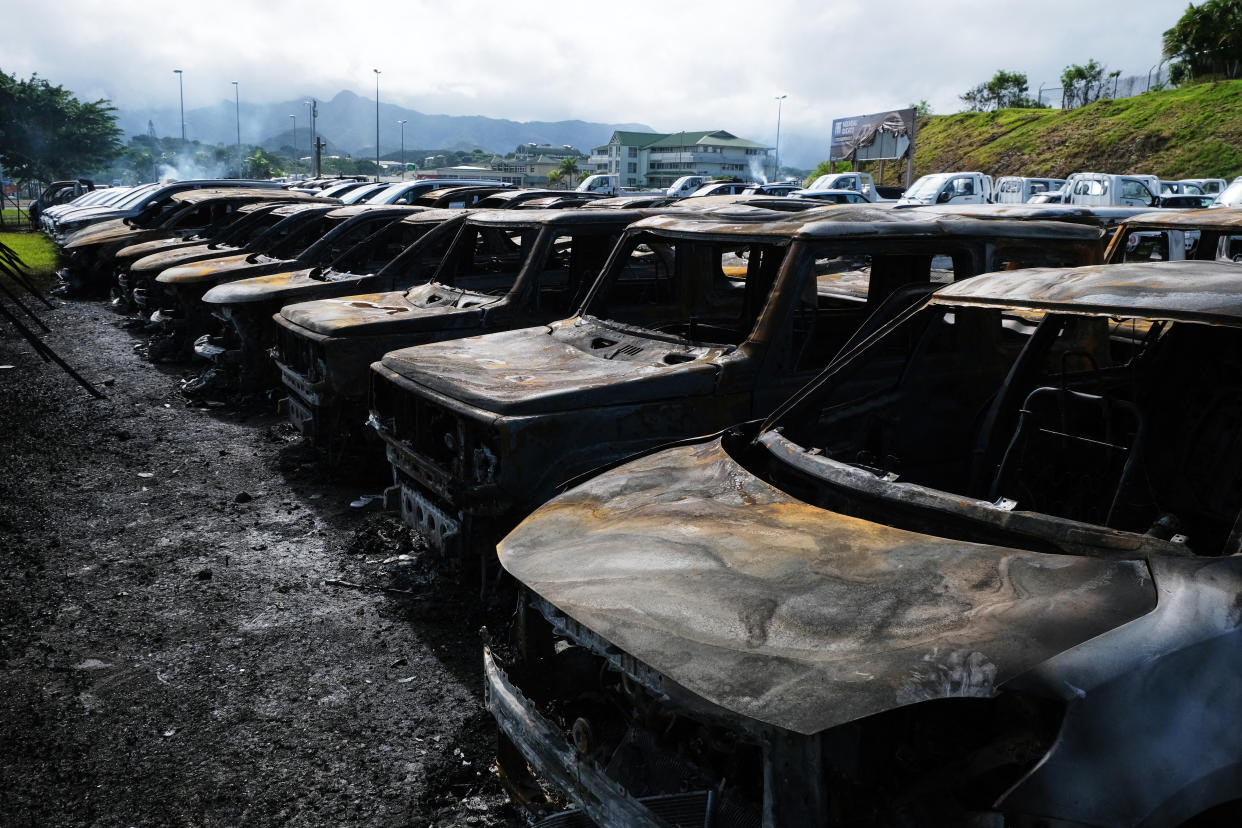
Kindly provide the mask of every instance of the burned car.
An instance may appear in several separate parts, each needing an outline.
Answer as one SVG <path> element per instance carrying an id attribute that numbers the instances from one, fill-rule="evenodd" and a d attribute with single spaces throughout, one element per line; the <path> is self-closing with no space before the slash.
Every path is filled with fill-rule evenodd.
<path id="1" fill-rule="evenodd" d="M 174 323 L 178 330 L 183 344 L 192 344 L 198 337 L 211 331 L 210 317 L 201 300 L 203 295 L 216 285 L 251 277 L 293 270 L 305 270 L 326 266 L 379 229 L 423 208 L 404 206 L 357 205 L 333 209 L 310 221 L 282 223 L 273 227 L 260 243 L 266 248 L 260 252 L 243 252 L 165 269 L 157 274 L 153 286 L 160 311 L 152 317 Z"/>
<path id="2" fill-rule="evenodd" d="M 628 230 L 605 272 L 574 315 L 547 325 L 388 352 L 373 368 L 372 424 L 387 444 L 396 484 L 389 494 L 407 522 L 421 530 L 451 563 L 465 555 L 470 566 L 481 552 L 485 568 L 493 542 L 571 476 L 666 442 L 712 432 L 767 413 L 815 376 L 882 303 L 911 286 L 926 293 L 934 281 L 949 281 L 1018 264 L 1081 264 L 1099 261 L 1099 230 L 1062 223 L 985 221 L 864 207 L 823 207 L 807 213 L 782 214 L 743 206 L 740 214 L 768 220 L 752 221 L 688 212 L 645 219 Z"/>
<path id="3" fill-rule="evenodd" d="M 1191 259 L 1200 260 L 1242 260 L 1242 208 L 1227 207 L 1223 208 L 1165 211 L 1145 211 L 1124 222 L 1112 241 L 1107 252 L 1108 261 L 1162 261 Z"/>
<path id="4" fill-rule="evenodd" d="M 65 264 L 59 275 L 75 290 L 96 291 L 110 287 L 113 271 L 113 257 L 122 248 L 148 240 L 192 235 L 236 216 L 236 211 L 245 204 L 267 201 L 288 201 L 309 200 L 309 196 L 278 189 L 233 187 L 229 188 L 190 189 L 177 192 L 130 218 L 105 222 L 74 234 L 63 245 Z"/>
<path id="5" fill-rule="evenodd" d="M 230 372 L 246 386 L 253 387 L 270 379 L 277 386 L 281 382 L 267 350 L 275 343 L 276 325 L 272 318 L 284 305 L 355 294 L 365 290 L 405 290 L 427 281 L 444 256 L 459 227 L 470 213 L 460 209 L 425 209 L 384 225 L 325 266 L 270 274 L 216 285 L 201 298 L 205 310 L 221 322 L 216 334 L 205 334 L 195 342 L 195 354 Z"/>
<path id="6" fill-rule="evenodd" d="M 1237 824 L 1242 815 L 1242 684 L 1237 681 L 1242 641 L 1242 439 L 1242 269 L 1218 262 L 1164 262 L 993 273 L 944 287 L 835 360 L 822 376 L 768 419 L 631 460 L 570 490 L 535 512 L 499 545 L 500 562 L 524 590 L 512 637 L 485 652 L 487 703 L 501 726 L 501 774 L 515 795 L 538 807 L 527 762 L 601 825 L 962 825 L 1059 826 Z"/>
<path id="7" fill-rule="evenodd" d="M 465 221 L 431 280 L 408 290 L 355 295 L 285 306 L 275 321 L 279 325 L 277 358 L 288 392 L 289 419 L 311 439 L 327 439 L 343 425 L 365 422 L 370 363 L 392 349 L 420 343 L 450 340 L 551 321 L 568 314 L 593 282 L 622 230 L 642 215 L 634 211 L 530 210 L 476 212 Z"/>
<path id="8" fill-rule="evenodd" d="M 144 255 L 125 263 L 120 257 L 128 248 L 118 252 L 117 275 L 117 292 L 139 308 L 160 308 L 159 283 L 154 279 L 168 269 L 206 260 L 240 262 L 245 266 L 254 266 L 252 259 L 275 258 L 286 248 L 303 249 L 323 235 L 324 227 L 333 227 L 323 217 L 338 207 L 331 204 L 319 204 L 316 200 L 274 206 L 265 204 L 249 205 L 238 210 L 242 215 L 227 235 L 211 242 L 169 247 L 169 240 L 148 242 L 133 248 L 145 248 Z"/>

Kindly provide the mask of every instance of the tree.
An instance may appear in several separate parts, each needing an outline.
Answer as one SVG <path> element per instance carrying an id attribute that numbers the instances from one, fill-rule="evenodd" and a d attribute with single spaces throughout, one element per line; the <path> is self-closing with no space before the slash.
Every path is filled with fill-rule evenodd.
<path id="1" fill-rule="evenodd" d="M 803 186 L 809 186 L 817 179 L 821 176 L 837 172 L 849 171 L 851 168 L 851 162 L 847 161 L 842 161 L 834 162 L 829 160 L 821 161 L 803 182 Z"/>
<path id="2" fill-rule="evenodd" d="M 121 152 L 121 130 L 116 126 L 115 109 L 104 99 L 84 104 L 62 87 L 52 85 L 35 74 L 23 81 L 0 70 L 0 163 L 13 178 L 24 180 L 52 180 L 77 176 L 88 170 L 104 166 Z"/>
<path id="3" fill-rule="evenodd" d="M 245 159 L 243 169 L 243 177 L 255 179 L 268 179 L 283 174 L 279 160 L 267 153 L 263 149 L 256 147 L 252 153 Z"/>
<path id="4" fill-rule="evenodd" d="M 1064 68 L 1061 78 L 1062 88 L 1062 109 L 1073 109 L 1107 97 L 1111 97 L 1111 83 L 1121 74 L 1119 69 L 1105 75 L 1106 66 L 1092 59 L 1085 65 L 1073 64 Z"/>
<path id="5" fill-rule="evenodd" d="M 551 169 L 548 174 L 547 177 L 549 185 L 554 186 L 558 185 L 563 181 L 564 175 L 560 169 Z"/>
<path id="6" fill-rule="evenodd" d="M 1174 61 L 1170 67 L 1170 79 L 1174 84 L 1202 78 L 1219 77 L 1234 79 L 1242 76 L 1242 0 L 1208 0 L 1198 6 L 1190 5 L 1172 28 L 1164 32 L 1162 41 L 1164 58 Z"/>
<path id="7" fill-rule="evenodd" d="M 922 99 L 916 103 L 909 103 L 906 108 L 915 110 L 915 118 L 927 116 L 934 114 L 931 106 L 926 99 Z"/>
<path id="8" fill-rule="evenodd" d="M 989 111 L 1004 108 L 1035 108 L 1043 105 L 1030 97 L 1027 77 L 1024 73 L 998 70 L 991 80 L 976 86 L 959 96 L 969 111 Z"/>
<path id="9" fill-rule="evenodd" d="M 575 176 L 579 173 L 579 167 L 576 159 L 572 157 L 565 157 L 560 163 L 557 170 L 566 178 L 568 178 L 568 186 L 571 187 L 574 185 Z"/>

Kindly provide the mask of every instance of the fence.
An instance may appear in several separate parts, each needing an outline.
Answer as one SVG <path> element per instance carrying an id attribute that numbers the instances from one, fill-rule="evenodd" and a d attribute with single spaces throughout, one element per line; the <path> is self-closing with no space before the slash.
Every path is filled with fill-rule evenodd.
<path id="1" fill-rule="evenodd" d="M 1169 83 L 1169 74 L 1166 68 L 1160 66 L 1147 74 L 1113 78 L 1107 81 L 1099 97 L 1103 99 L 1112 99 L 1132 97 L 1149 91 L 1166 87 Z M 1037 99 L 1042 103 L 1057 108 L 1064 108 L 1063 86 L 1041 86 L 1037 93 Z"/>

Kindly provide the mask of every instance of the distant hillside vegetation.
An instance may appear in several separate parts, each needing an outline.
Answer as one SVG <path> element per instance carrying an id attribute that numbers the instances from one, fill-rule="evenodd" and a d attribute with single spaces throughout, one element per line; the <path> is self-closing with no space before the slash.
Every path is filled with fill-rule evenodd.
<path id="1" fill-rule="evenodd" d="M 1063 176 L 1076 171 L 1153 174 L 1167 179 L 1213 177 L 1229 180 L 1242 173 L 1242 79 L 1201 84 L 1167 91 L 1151 92 L 1129 98 L 1100 101 L 1072 111 L 1016 109 L 920 118 L 916 139 L 915 176 L 941 171 L 978 170 L 994 175 Z M 904 165 L 891 163 L 886 166 L 885 181 L 895 182 Z"/>

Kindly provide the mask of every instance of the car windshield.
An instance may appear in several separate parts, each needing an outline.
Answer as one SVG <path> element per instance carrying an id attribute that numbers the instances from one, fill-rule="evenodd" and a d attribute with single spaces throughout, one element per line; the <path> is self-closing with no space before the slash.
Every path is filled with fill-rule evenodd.
<path id="1" fill-rule="evenodd" d="M 156 189 L 156 185 L 149 185 L 147 186 L 138 188 L 127 197 L 115 205 L 122 209 L 136 205 Z"/>
<path id="2" fill-rule="evenodd" d="M 785 239 L 724 241 L 710 238 L 681 238 L 651 233 L 631 233 L 624 240 L 607 275 L 593 291 L 583 311 L 597 318 L 636 326 L 674 340 L 701 344 L 738 345 L 749 337 L 788 248 Z"/>
<path id="3" fill-rule="evenodd" d="M 1215 198 L 1214 205 L 1221 206 L 1235 206 L 1242 205 L 1242 177 L 1238 177 Z"/>
<path id="4" fill-rule="evenodd" d="M 950 174 L 938 174 L 920 177 L 914 184 L 903 196 L 907 198 L 921 199 L 934 197 L 949 178 Z"/>
<path id="5" fill-rule="evenodd" d="M 372 183 L 349 192 L 340 198 L 341 204 L 352 204 L 361 202 L 367 199 L 371 195 L 386 189 L 388 185 Z"/>

